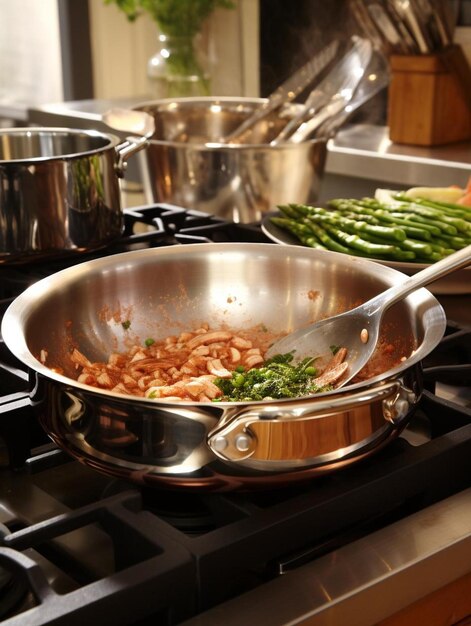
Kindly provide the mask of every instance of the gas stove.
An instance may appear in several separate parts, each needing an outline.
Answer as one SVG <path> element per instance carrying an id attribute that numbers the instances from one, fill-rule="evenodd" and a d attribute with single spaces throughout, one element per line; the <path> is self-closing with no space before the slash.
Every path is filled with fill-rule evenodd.
<path id="1" fill-rule="evenodd" d="M 464 498 L 471 487 L 471 329 L 467 324 L 449 317 L 445 338 L 424 362 L 425 391 L 409 427 L 395 440 L 374 455 L 347 468 L 303 484 L 266 491 L 213 494 L 142 487 L 102 475 L 78 463 L 51 443 L 34 418 L 28 396 L 28 373 L 0 341 L 0 623 L 10 626 L 68 625 L 89 623 L 121 625 L 226 624 L 250 623 L 256 617 L 258 624 L 303 623 L 309 612 L 314 620 L 314 584 L 324 569 L 344 575 L 344 554 L 381 533 L 418 519 L 455 498 Z M 125 232 L 120 240 L 103 250 L 31 264 L 0 267 L 0 316 L 18 293 L 42 277 L 89 258 L 149 246 L 183 245 L 196 242 L 267 241 L 258 224 L 235 224 L 204 214 L 164 204 L 127 209 Z M 275 598 L 267 602 L 268 591 L 273 589 L 280 599 L 289 597 L 290 582 L 301 572 L 308 572 L 309 588 L 313 594 L 312 607 L 299 605 L 297 613 L 278 611 Z M 448 297 L 455 310 L 469 311 L 470 298 L 462 295 L 460 302 Z M 316 606 L 316 614 L 322 615 L 334 601 L 326 593 Z M 471 497 L 455 505 L 471 511 Z"/>

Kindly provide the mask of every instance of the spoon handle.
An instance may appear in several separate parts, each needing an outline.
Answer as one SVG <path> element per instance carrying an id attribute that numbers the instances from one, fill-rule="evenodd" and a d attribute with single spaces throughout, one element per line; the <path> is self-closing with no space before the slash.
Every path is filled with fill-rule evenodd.
<path id="1" fill-rule="evenodd" d="M 447 256 L 443 259 L 430 265 L 430 266 L 412 276 L 403 282 L 388 289 L 370 300 L 368 304 L 368 310 L 370 315 L 379 309 L 385 310 L 414 291 L 454 271 L 465 267 L 471 264 L 471 244 L 464 248 Z"/>

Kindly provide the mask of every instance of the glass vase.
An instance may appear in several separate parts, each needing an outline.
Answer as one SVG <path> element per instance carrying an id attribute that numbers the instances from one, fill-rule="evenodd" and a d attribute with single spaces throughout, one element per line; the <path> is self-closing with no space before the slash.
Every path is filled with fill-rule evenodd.
<path id="1" fill-rule="evenodd" d="M 198 44 L 198 37 L 174 36 L 159 33 L 158 40 L 159 44 L 157 52 L 148 60 L 147 72 L 152 96 L 157 98 L 194 97 L 210 95 L 210 77 L 206 60 Z"/>

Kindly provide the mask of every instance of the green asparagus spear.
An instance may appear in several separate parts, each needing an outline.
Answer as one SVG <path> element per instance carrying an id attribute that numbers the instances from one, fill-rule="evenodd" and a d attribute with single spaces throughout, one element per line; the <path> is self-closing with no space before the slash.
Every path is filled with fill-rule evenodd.
<path id="1" fill-rule="evenodd" d="M 299 204 L 284 205 L 279 207 L 287 221 L 278 225 L 295 234 L 306 245 L 324 246 L 328 249 L 353 255 L 400 261 L 408 261 L 428 263 L 434 262 L 471 243 L 471 211 L 466 207 L 424 199 L 408 198 L 399 193 L 394 196 L 396 202 L 383 203 L 374 198 L 363 198 L 359 199 L 343 198 L 332 199 L 328 204 L 329 209 Z"/>
<path id="2" fill-rule="evenodd" d="M 437 210 L 416 205 L 413 205 L 413 212 L 414 216 L 420 216 L 424 218 L 427 218 L 441 228 L 447 227 L 447 232 L 450 234 L 456 234 L 459 232 L 469 232 L 471 229 L 471 224 L 468 224 L 466 221 L 459 218 L 451 217 Z M 404 212 L 411 212 L 411 205 L 404 207 L 398 205 L 395 209 L 395 211 Z M 455 232 L 451 232 L 453 228 Z"/>
<path id="3" fill-rule="evenodd" d="M 437 235 L 441 234 L 440 228 L 426 224 L 420 225 L 413 225 L 407 220 L 402 218 L 400 214 L 395 214 L 383 209 L 373 209 L 368 207 L 358 206 L 353 203 L 346 205 L 340 205 L 337 210 L 349 215 L 348 211 L 351 211 L 351 219 L 355 218 L 366 221 L 375 220 L 370 222 L 380 225 L 393 225 L 401 228 L 405 233 L 407 237 L 429 241 L 432 239 L 432 233 Z"/>
<path id="4" fill-rule="evenodd" d="M 322 244 L 324 244 L 326 248 L 332 251 L 340 252 L 349 254 L 351 251 L 348 247 L 343 245 L 331 237 L 329 235 L 325 230 L 312 222 L 310 222 L 307 224 L 312 231 Z"/>
<path id="5" fill-rule="evenodd" d="M 414 252 L 417 257 L 427 258 L 429 263 L 442 259 L 442 255 L 439 249 L 434 249 L 431 243 L 417 240 L 411 238 L 407 238 L 400 242 L 396 242 L 395 245 L 402 250 Z M 374 244 L 380 245 L 384 243 L 384 241 L 375 236 L 365 232 L 361 237 Z"/>
<path id="6" fill-rule="evenodd" d="M 447 213 L 452 216 L 460 217 L 466 220 L 471 220 L 471 207 L 466 206 L 453 203 L 445 202 L 423 198 L 410 198 L 403 193 L 399 193 L 393 197 L 403 202 L 408 202 L 417 204 L 442 211 L 446 214 Z"/>
<path id="7" fill-rule="evenodd" d="M 343 216 L 339 213 L 333 213 L 324 209 L 315 207 L 311 207 L 303 205 L 296 205 L 295 209 L 311 219 L 317 218 L 327 220 L 335 226 L 344 229 L 352 234 L 359 233 L 367 233 L 391 241 L 403 241 L 406 237 L 406 233 L 401 228 L 384 226 L 371 224 L 361 220 L 352 220 Z"/>
<path id="8" fill-rule="evenodd" d="M 300 223 L 293 219 L 277 217 L 272 217 L 271 220 L 274 224 L 291 233 L 299 239 L 299 241 L 309 247 L 321 249 L 327 249 L 314 235 L 311 229 L 303 224 Z"/>
<path id="9" fill-rule="evenodd" d="M 379 244 L 371 242 L 356 235 L 344 232 L 328 224 L 324 224 L 324 228 L 329 235 L 336 238 L 346 246 L 364 253 L 373 258 L 388 258 L 391 260 L 405 261 L 415 259 L 416 255 L 413 251 L 403 250 L 396 245 L 388 244 Z"/>

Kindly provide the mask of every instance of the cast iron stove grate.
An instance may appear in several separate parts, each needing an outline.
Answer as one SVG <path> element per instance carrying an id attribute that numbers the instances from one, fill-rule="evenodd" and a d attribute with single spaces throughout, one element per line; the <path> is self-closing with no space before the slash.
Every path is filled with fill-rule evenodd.
<path id="1" fill-rule="evenodd" d="M 141 248 L 149 248 L 180 244 L 218 242 L 247 242 L 272 243 L 263 233 L 257 224 L 239 224 L 227 221 L 212 215 L 167 204 L 157 204 L 137 207 L 124 211 L 124 230 L 122 236 L 107 246 L 98 250 L 78 252 L 71 251 L 50 259 L 37 259 L 33 256 L 27 258 L 20 264 L 0 264 L 0 315 L 4 312 L 11 299 L 35 281 L 75 264 L 88 260 Z"/>

